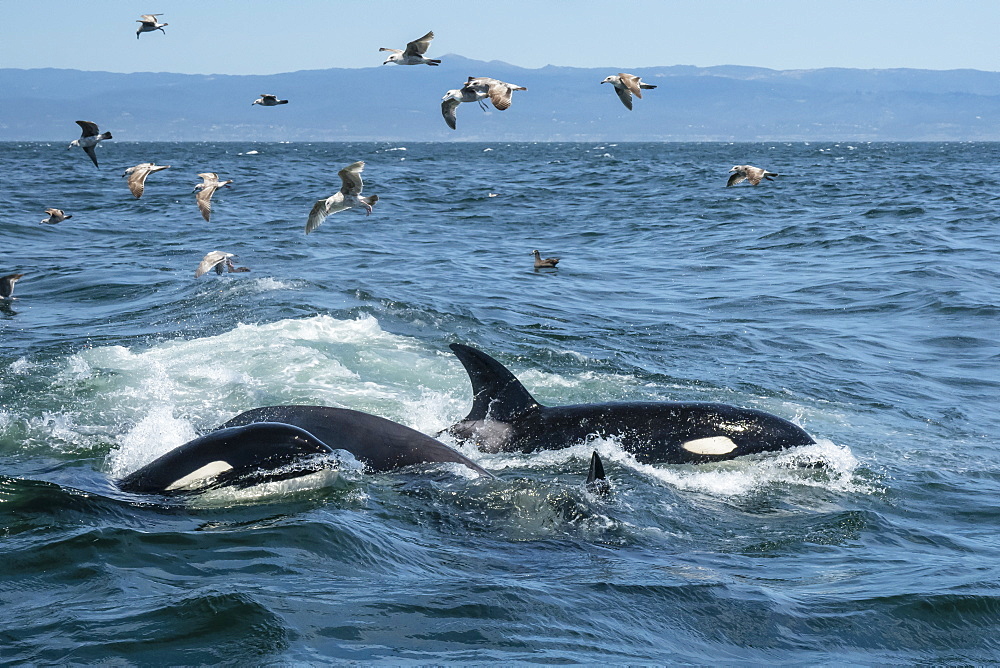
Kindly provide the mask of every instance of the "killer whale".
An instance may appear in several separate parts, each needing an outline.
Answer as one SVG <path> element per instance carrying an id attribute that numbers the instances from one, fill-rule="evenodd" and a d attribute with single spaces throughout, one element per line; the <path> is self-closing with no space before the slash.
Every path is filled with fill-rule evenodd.
<path id="1" fill-rule="evenodd" d="M 216 430 L 177 447 L 118 481 L 118 487 L 124 492 L 168 495 L 183 494 L 226 486 L 246 487 L 254 484 L 291 478 L 315 472 L 323 468 L 323 455 L 334 455 L 333 449 L 303 429 L 281 423 L 258 423 L 253 425 Z"/>
<path id="2" fill-rule="evenodd" d="M 330 407 L 293 405 L 261 407 L 241 413 L 214 430 L 174 449 L 118 481 L 118 488 L 127 492 L 170 495 L 191 493 L 226 486 L 243 487 L 310 474 L 329 466 L 330 456 L 341 450 L 349 452 L 370 472 L 388 472 L 415 465 L 443 462 L 459 463 L 484 476 L 495 477 L 461 453 L 433 438 L 390 420 L 358 411 Z"/>
<path id="3" fill-rule="evenodd" d="M 333 449 L 348 451 L 371 472 L 387 472 L 409 466 L 432 463 L 459 463 L 484 476 L 493 477 L 490 473 L 456 450 L 432 437 L 393 421 L 363 412 L 349 409 L 306 405 L 288 405 L 255 408 L 235 416 L 217 429 L 223 429 L 260 423 L 282 423 L 304 430 Z"/>
<path id="4" fill-rule="evenodd" d="M 566 447 L 595 436 L 614 438 L 641 463 L 703 463 L 727 460 L 744 455 L 778 450 L 816 442 L 802 429 L 785 419 L 757 410 L 716 403 L 694 402 L 629 402 L 586 404 L 548 407 L 539 403 L 507 368 L 484 352 L 466 345 L 454 343 L 449 346 L 467 370 L 473 389 L 473 406 L 467 417 L 445 430 L 461 441 L 471 441 L 485 452 L 525 452 Z"/>

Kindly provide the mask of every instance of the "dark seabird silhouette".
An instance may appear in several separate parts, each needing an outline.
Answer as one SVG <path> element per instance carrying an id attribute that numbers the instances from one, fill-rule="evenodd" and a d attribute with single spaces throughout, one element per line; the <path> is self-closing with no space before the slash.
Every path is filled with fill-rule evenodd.
<path id="1" fill-rule="evenodd" d="M 748 165 L 738 165 L 731 168 L 731 175 L 727 182 L 727 187 L 746 181 L 755 186 L 759 184 L 764 179 L 770 181 L 774 181 L 771 177 L 779 175 L 763 169 Z"/>
<path id="2" fill-rule="evenodd" d="M 144 191 L 144 185 L 147 177 L 152 173 L 170 168 L 170 165 L 162 166 L 158 166 L 153 163 L 141 163 L 133 167 L 127 168 L 121 177 L 128 177 L 128 185 L 131 192 L 136 199 L 141 198 Z"/>
<path id="3" fill-rule="evenodd" d="M 611 83 L 622 102 L 628 110 L 633 110 L 632 95 L 642 99 L 641 89 L 656 89 L 655 85 L 648 84 L 641 81 L 640 77 L 625 73 L 620 73 L 617 75 L 612 75 L 605 78 L 601 83 Z"/>
<path id="4" fill-rule="evenodd" d="M 322 224 L 329 215 L 357 206 L 363 206 L 369 216 L 374 205 L 378 200 L 378 195 L 367 197 L 361 196 L 363 185 L 361 174 L 365 165 L 364 161 L 359 161 L 347 166 L 338 172 L 342 182 L 341 190 L 326 199 L 321 199 L 316 202 L 309 213 L 305 229 L 306 234 L 310 233 Z"/>
<path id="5" fill-rule="evenodd" d="M 15 283 L 25 275 L 17 272 L 1 277 L 0 278 L 0 299 L 9 300 L 15 299 L 12 296 Z"/>
<path id="6" fill-rule="evenodd" d="M 435 38 L 432 30 L 422 37 L 408 43 L 405 50 L 392 49 L 383 47 L 378 50 L 381 52 L 391 52 L 382 65 L 393 63 L 401 65 L 411 65 L 426 64 L 432 66 L 436 66 L 440 64 L 442 60 L 426 58 L 423 54 L 427 51 L 431 41 Z"/>
<path id="7" fill-rule="evenodd" d="M 269 94 L 261 94 L 261 97 L 254 101 L 251 106 L 255 105 L 268 106 L 274 106 L 287 104 L 289 100 L 281 100 L 277 98 L 277 96 Z"/>
<path id="8" fill-rule="evenodd" d="M 48 217 L 40 221 L 40 223 L 47 224 L 55 224 L 71 218 L 73 214 L 67 215 L 60 209 L 54 208 L 49 208 L 44 210 L 48 215 Z"/>
<path id="9" fill-rule="evenodd" d="M 535 250 L 531 253 L 534 255 L 534 269 L 547 268 L 556 268 L 556 266 L 560 260 L 560 258 L 553 257 L 547 258 L 541 258 L 539 250 Z"/>
<path id="10" fill-rule="evenodd" d="M 200 173 L 197 175 L 203 179 L 202 183 L 196 185 L 194 189 L 197 193 L 196 200 L 204 220 L 209 221 L 211 213 L 212 207 L 211 201 L 215 191 L 222 187 L 229 187 L 233 180 L 220 181 L 217 173 Z"/>
<path id="11" fill-rule="evenodd" d="M 75 122 L 82 128 L 82 133 L 80 139 L 74 140 L 69 144 L 68 148 L 79 146 L 86 152 L 96 167 L 99 167 L 96 155 L 95 148 L 100 141 L 113 138 L 110 132 L 100 133 L 97 124 L 89 121 L 81 121 L 79 120 Z"/>
<path id="12" fill-rule="evenodd" d="M 141 33 L 159 30 L 165 34 L 163 27 L 167 26 L 167 23 L 159 23 L 156 18 L 163 14 L 147 14 L 142 16 L 136 21 L 141 24 L 136 32 L 137 40 Z"/>

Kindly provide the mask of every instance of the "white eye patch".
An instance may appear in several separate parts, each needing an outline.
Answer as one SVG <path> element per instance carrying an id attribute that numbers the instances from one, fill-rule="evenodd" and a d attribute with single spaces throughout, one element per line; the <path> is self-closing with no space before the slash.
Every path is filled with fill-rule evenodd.
<path id="1" fill-rule="evenodd" d="M 219 460 L 207 464 L 183 477 L 175 481 L 166 488 L 167 491 L 190 488 L 194 483 L 211 478 L 234 468 L 227 462 Z"/>
<path id="2" fill-rule="evenodd" d="M 692 453 L 702 455 L 720 455 L 727 454 L 735 450 L 737 446 L 730 438 L 723 436 L 714 436 L 705 438 L 696 439 L 683 443 L 682 447 L 686 450 Z"/>

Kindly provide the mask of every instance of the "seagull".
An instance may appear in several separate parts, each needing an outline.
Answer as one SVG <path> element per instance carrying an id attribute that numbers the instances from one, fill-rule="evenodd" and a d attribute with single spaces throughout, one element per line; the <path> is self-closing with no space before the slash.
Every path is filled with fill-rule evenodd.
<path id="1" fill-rule="evenodd" d="M 228 187 L 232 180 L 220 181 L 217 173 L 199 173 L 198 176 L 202 178 L 203 182 L 195 186 L 194 191 L 199 192 L 196 196 L 197 204 L 205 221 L 210 221 L 211 209 L 211 200 L 213 195 L 216 190 L 222 187 Z"/>
<path id="2" fill-rule="evenodd" d="M 140 19 L 136 21 L 141 24 L 136 33 L 137 39 L 141 33 L 159 30 L 165 34 L 163 27 L 167 26 L 167 23 L 158 23 L 156 17 L 163 14 L 148 14 L 146 15 L 141 15 Z"/>
<path id="3" fill-rule="evenodd" d="M 69 144 L 68 148 L 79 146 L 86 152 L 93 162 L 95 167 L 99 167 L 96 155 L 95 148 L 100 141 L 113 138 L 110 132 L 100 133 L 97 124 L 89 121 L 78 121 L 75 122 L 82 128 L 82 133 L 80 139 L 74 140 Z"/>
<path id="4" fill-rule="evenodd" d="M 538 250 L 534 250 L 532 253 L 534 256 L 534 269 L 547 268 L 555 268 L 561 258 L 550 257 L 542 259 Z"/>
<path id="5" fill-rule="evenodd" d="M 392 52 L 382 64 L 396 63 L 402 65 L 409 65 L 426 64 L 432 66 L 436 66 L 440 64 L 442 60 L 426 58 L 423 54 L 427 51 L 431 41 L 435 38 L 432 30 L 422 37 L 408 43 L 405 50 L 401 50 L 381 47 L 379 51 Z"/>
<path id="6" fill-rule="evenodd" d="M 633 94 L 640 99 L 642 98 L 641 89 L 655 89 L 657 86 L 641 82 L 640 77 L 625 73 L 620 73 L 617 75 L 612 75 L 605 78 L 601 83 L 611 83 L 622 102 L 628 110 L 632 110 L 633 106 L 632 101 Z"/>
<path id="7" fill-rule="evenodd" d="M 66 215 L 62 210 L 54 208 L 49 208 L 44 211 L 48 214 L 48 217 L 40 221 L 40 223 L 47 224 L 55 224 L 73 217 L 72 215 Z"/>
<path id="8" fill-rule="evenodd" d="M 289 103 L 288 100 L 279 100 L 276 95 L 266 94 L 261 94 L 261 97 L 254 101 L 251 106 L 255 105 L 268 106 L 275 106 Z"/>
<path id="9" fill-rule="evenodd" d="M 366 165 L 362 160 L 349 165 L 338 172 L 343 184 L 340 191 L 325 199 L 321 199 L 316 202 L 309 213 L 304 233 L 309 234 L 321 225 L 329 215 L 357 206 L 363 206 L 369 216 L 374 205 L 379 199 L 377 195 L 366 197 L 361 196 L 363 183 L 360 175 Z"/>
<path id="10" fill-rule="evenodd" d="M 12 294 L 13 292 L 15 283 L 25 275 L 20 273 L 19 273 L 15 273 L 0 277 L 0 299 L 9 300 L 13 300 Z"/>
<path id="11" fill-rule="evenodd" d="M 128 177 L 128 185 L 131 192 L 136 199 L 141 198 L 144 191 L 144 185 L 147 177 L 152 173 L 170 168 L 170 165 L 162 166 L 158 166 L 153 163 L 141 163 L 133 167 L 127 168 L 121 177 Z"/>
<path id="12" fill-rule="evenodd" d="M 251 270 L 246 267 L 235 267 L 231 258 L 237 257 L 233 254 L 220 251 L 212 251 L 205 255 L 195 272 L 195 279 L 214 269 L 218 275 L 222 275 L 224 266 L 231 273 L 249 272 Z"/>
<path id="13" fill-rule="evenodd" d="M 754 186 L 758 185 L 763 179 L 770 181 L 775 180 L 769 177 L 778 176 L 778 174 L 767 171 L 763 169 L 748 165 L 740 165 L 732 167 L 730 171 L 731 175 L 727 182 L 727 187 L 729 187 L 747 180 Z"/>
<path id="14" fill-rule="evenodd" d="M 506 110 L 510 105 L 513 90 L 527 90 L 526 88 L 487 77 L 470 77 L 461 89 L 448 90 L 442 98 L 442 114 L 446 122 L 452 129 L 456 129 L 457 107 L 464 102 L 478 102 L 482 109 L 487 109 L 483 101 L 488 97 L 498 110 Z"/>

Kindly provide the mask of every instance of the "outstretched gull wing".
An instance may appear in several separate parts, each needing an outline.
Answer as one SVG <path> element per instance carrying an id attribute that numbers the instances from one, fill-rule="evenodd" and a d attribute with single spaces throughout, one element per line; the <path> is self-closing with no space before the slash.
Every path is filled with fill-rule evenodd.
<path id="1" fill-rule="evenodd" d="M 457 109 L 461 103 L 460 95 L 462 91 L 456 90 L 451 90 L 442 99 L 441 108 L 442 114 L 446 122 L 451 129 L 457 129 L 456 125 L 457 119 Z"/>
<path id="2" fill-rule="evenodd" d="M 232 254 L 219 251 L 212 251 L 205 256 L 195 271 L 195 278 L 199 277 L 216 267 L 227 259 L 227 258 L 234 257 Z"/>
<path id="3" fill-rule="evenodd" d="M 87 121 L 81 121 L 79 120 L 75 122 L 82 128 L 82 137 L 95 136 L 99 134 L 99 129 L 97 124 L 93 122 Z"/>
<path id="4" fill-rule="evenodd" d="M 99 167 L 98 161 L 96 155 L 95 146 L 87 146 L 82 148 L 87 154 L 90 158 L 95 166 L 95 167 Z"/>
<path id="5" fill-rule="evenodd" d="M 421 37 L 408 43 L 404 52 L 405 56 L 423 55 L 428 49 L 431 41 L 434 37 L 433 30 Z"/>
<path id="6" fill-rule="evenodd" d="M 212 209 L 212 205 L 211 200 L 214 193 L 218 187 L 215 183 L 210 183 L 202 188 L 196 195 L 197 204 L 202 215 L 205 221 L 210 221 L 210 217 Z"/>
<path id="7" fill-rule="evenodd" d="M 342 187 L 340 191 L 343 195 L 358 195 L 362 192 L 363 184 L 360 174 L 363 170 L 365 165 L 365 161 L 358 161 L 340 170 L 338 174 L 342 180 Z"/>
<path id="8" fill-rule="evenodd" d="M 150 171 L 148 165 L 138 165 L 128 176 L 128 185 L 131 192 L 136 199 L 141 198 L 144 190 L 144 182 Z"/>
<path id="9" fill-rule="evenodd" d="M 344 195 L 341 191 L 328 198 L 319 200 L 315 203 L 310 212 L 307 221 L 304 233 L 309 234 L 321 225 L 329 215 L 343 210 L 348 207 L 344 206 Z"/>
<path id="10" fill-rule="evenodd" d="M 403 50 L 390 48 L 383 47 L 378 50 L 381 52 L 390 52 L 394 53 L 399 54 L 403 53 Z"/>
<path id="11" fill-rule="evenodd" d="M 731 175 L 728 180 L 726 185 L 729 187 L 740 183 L 747 179 L 747 177 L 744 173 L 736 172 Z"/>
<path id="12" fill-rule="evenodd" d="M 632 97 L 632 93 L 628 88 L 615 86 L 614 89 L 620 99 L 627 109 L 632 110 L 633 108 Z"/>

